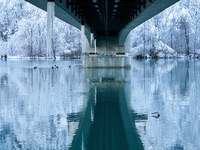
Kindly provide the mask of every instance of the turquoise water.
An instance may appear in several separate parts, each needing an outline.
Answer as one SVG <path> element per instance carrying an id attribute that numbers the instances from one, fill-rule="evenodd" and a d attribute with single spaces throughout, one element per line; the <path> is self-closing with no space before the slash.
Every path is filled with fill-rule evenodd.
<path id="1" fill-rule="evenodd" d="M 132 69 L 83 69 L 81 60 L 63 61 L 52 61 L 8 60 L 6 61 L 0 61 L 0 149 L 45 149 L 106 150 L 144 150 L 173 150 L 177 149 L 192 150 L 196 150 L 200 149 L 200 129 L 200 119 L 199 115 L 200 103 L 200 84 L 199 80 L 200 74 L 200 62 L 196 60 L 132 60 Z M 157 112 L 161 115 L 158 117 L 157 113 L 151 114 Z M 33 69 L 36 65 L 37 69 Z"/>

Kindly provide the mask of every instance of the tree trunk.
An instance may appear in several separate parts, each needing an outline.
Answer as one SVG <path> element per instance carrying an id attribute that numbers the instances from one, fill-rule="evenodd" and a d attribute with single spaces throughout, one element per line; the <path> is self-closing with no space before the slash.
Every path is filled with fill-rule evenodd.
<path id="1" fill-rule="evenodd" d="M 38 24 L 38 31 L 39 35 L 38 48 L 38 57 L 42 56 L 41 55 L 41 33 L 40 24 Z"/>
<path id="2" fill-rule="evenodd" d="M 31 27 L 31 33 L 30 37 L 31 35 L 30 40 L 30 56 L 32 59 L 33 55 L 33 47 L 32 36 L 32 32 L 33 32 Z"/>
<path id="3" fill-rule="evenodd" d="M 171 48 L 173 48 L 173 35 L 171 33 Z"/>
<path id="4" fill-rule="evenodd" d="M 54 41 L 52 37 L 52 46 L 53 54 L 53 58 L 56 59 L 56 53 L 55 52 Z"/>
<path id="5" fill-rule="evenodd" d="M 185 27 L 185 31 L 186 45 L 186 51 L 187 57 L 190 53 L 189 46 L 189 33 L 187 33 L 187 29 Z"/>
<path id="6" fill-rule="evenodd" d="M 146 43 L 145 39 L 146 41 L 145 36 L 145 22 L 144 25 L 144 58 L 145 56 L 145 43 L 146 45 L 145 41 Z"/>

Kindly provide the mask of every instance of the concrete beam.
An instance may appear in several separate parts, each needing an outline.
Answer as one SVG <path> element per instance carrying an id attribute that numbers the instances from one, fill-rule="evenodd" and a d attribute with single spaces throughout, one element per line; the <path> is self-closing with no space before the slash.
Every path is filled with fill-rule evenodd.
<path id="1" fill-rule="evenodd" d="M 179 1 L 180 0 L 152 0 L 152 3 L 148 3 L 146 7 L 142 9 L 141 13 L 128 24 L 127 23 L 126 27 L 121 30 L 119 34 L 119 46 L 123 46 L 127 37 L 131 30 L 132 30 L 144 22 L 148 20 L 162 11 L 175 3 Z"/>

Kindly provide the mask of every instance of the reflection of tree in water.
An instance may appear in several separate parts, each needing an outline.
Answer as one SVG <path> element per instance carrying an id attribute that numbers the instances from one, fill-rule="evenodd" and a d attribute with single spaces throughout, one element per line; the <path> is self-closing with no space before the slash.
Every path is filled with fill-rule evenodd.
<path id="1" fill-rule="evenodd" d="M 184 96 L 186 96 L 188 94 L 189 86 L 190 86 L 189 83 L 189 74 L 190 74 L 189 70 L 189 66 L 190 62 L 188 61 L 184 62 L 182 62 L 178 63 L 178 75 L 176 76 L 177 78 L 178 83 L 179 81 L 180 87 L 180 94 Z"/>
<path id="2" fill-rule="evenodd" d="M 17 135 L 15 135 L 15 134 L 12 129 L 13 129 L 9 124 L 5 124 L 1 127 L 0 136 L 0 145 L 2 145 L 2 148 L 7 149 L 18 149 L 22 148 L 22 141 L 20 141 L 17 139 Z M 9 137 L 9 141 L 8 139 Z"/>
<path id="3" fill-rule="evenodd" d="M 181 145 L 177 144 L 170 149 L 172 150 L 184 150 L 184 147 Z"/>
<path id="4" fill-rule="evenodd" d="M 56 149 L 59 147 L 63 149 L 68 149 L 77 127 L 78 122 L 69 122 L 67 118 L 67 113 L 75 113 L 80 111 L 82 107 L 82 97 L 80 94 L 82 90 L 80 79 L 81 70 L 78 68 L 60 68 L 54 71 L 50 68 L 38 68 L 34 70 L 31 68 L 8 68 L 0 72 L 0 88 L 1 92 L 0 107 L 0 136 L 1 140 L 0 149 L 7 147 L 11 147 L 28 149 Z M 70 92 L 74 89 L 76 88 L 75 93 Z"/>
<path id="5" fill-rule="evenodd" d="M 144 69 L 138 66 L 144 64 L 136 61 L 139 64 L 133 66 L 132 77 L 132 106 L 134 110 L 138 113 L 147 113 L 150 117 L 152 112 L 157 111 L 162 115 L 158 118 L 149 117 L 147 123 L 146 134 L 142 134 L 143 127 L 138 127 L 139 132 L 144 142 L 145 148 L 146 150 L 150 147 L 153 149 L 197 149 L 200 147 L 199 142 L 199 138 L 198 134 L 200 124 L 199 123 L 199 119 L 198 112 L 200 104 L 198 100 L 200 93 L 199 89 L 200 85 L 195 79 L 199 77 L 199 67 L 200 63 L 198 61 L 188 60 L 175 60 L 171 61 L 162 60 L 158 60 L 155 64 L 154 68 L 148 67 L 150 63 L 146 60 L 145 69 L 145 78 L 140 78 L 144 73 Z M 145 83 L 145 88 L 140 85 L 144 85 Z M 170 63 L 175 64 L 170 66 Z M 150 73 L 154 72 L 153 75 Z M 145 96 L 147 98 L 145 101 Z"/>
<path id="6" fill-rule="evenodd" d="M 1 86 L 3 86 L 7 84 L 8 82 L 8 76 L 9 75 L 5 74 L 1 76 Z"/>

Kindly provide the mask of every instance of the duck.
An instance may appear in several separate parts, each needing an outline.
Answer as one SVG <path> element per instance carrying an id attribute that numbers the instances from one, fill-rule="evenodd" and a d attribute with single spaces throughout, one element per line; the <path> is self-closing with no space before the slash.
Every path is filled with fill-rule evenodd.
<path id="1" fill-rule="evenodd" d="M 160 117 L 160 113 L 158 112 L 152 112 L 154 113 L 150 113 L 154 115 L 151 117 L 158 118 Z"/>
<path id="2" fill-rule="evenodd" d="M 56 65 L 55 64 L 53 67 L 52 65 L 52 70 L 54 67 L 55 66 L 55 68 L 60 68 Z"/>

